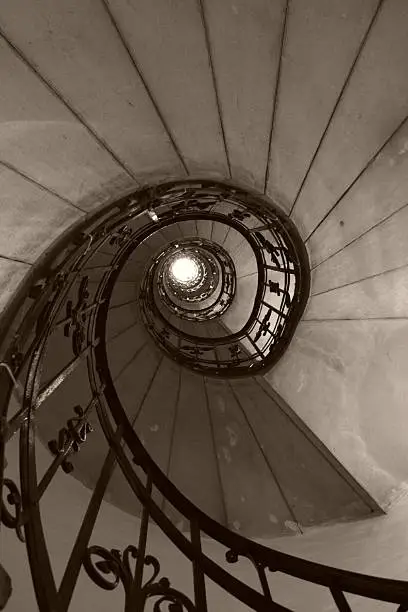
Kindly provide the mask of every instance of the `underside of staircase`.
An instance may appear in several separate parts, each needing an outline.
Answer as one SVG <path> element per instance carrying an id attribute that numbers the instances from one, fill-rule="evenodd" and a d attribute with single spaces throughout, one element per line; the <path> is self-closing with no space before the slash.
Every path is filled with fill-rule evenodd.
<path id="1" fill-rule="evenodd" d="M 358 530 L 359 520 L 374 533 L 408 489 L 406 426 L 408 334 L 407 230 L 408 174 L 408 4 L 402 0 L 12 0 L 0 6 L 0 365 L 1 457 L 6 442 L 4 482 L 19 482 L 8 503 L 23 512 L 6 526 L 22 530 L 33 510 L 47 517 L 46 538 L 61 589 L 52 606 L 53 580 L 36 600 L 41 612 L 67 611 L 72 597 L 64 570 L 87 507 L 61 498 L 64 487 L 93 500 L 107 453 L 117 453 L 100 502 L 104 510 L 142 534 L 145 521 L 157 531 L 156 553 L 187 575 L 185 539 L 209 553 L 214 542 L 235 569 L 237 550 L 212 532 L 213 523 L 251 542 L 308 538 L 317 528 Z M 171 292 L 171 261 L 179 248 L 205 267 L 206 293 L 187 301 L 188 292 Z M 313 609 L 350 610 L 346 584 L 337 576 L 321 583 L 331 598 Z M 62 458 L 61 431 L 85 409 L 86 430 L 68 460 Z M 180 588 L 201 602 L 197 608 L 173 608 L 204 611 L 202 593 L 212 571 L 194 556 L 192 585 Z M 274 608 L 259 567 L 270 569 L 258 548 L 252 549 L 263 561 L 254 564 L 264 600 L 254 603 L 253 610 L 291 609 L 290 588 L 282 587 L 287 608 Z M 400 591 L 387 605 L 364 600 L 357 586 L 353 610 L 408 610 Z M 222 610 L 247 609 L 250 593 L 220 579 L 217 585 L 236 598 Z M 77 530 L 59 553 L 58 514 L 71 514 Z M 133 601 L 124 560 L 107 567 L 124 587 L 126 612 Z M 100 518 L 99 545 L 116 550 L 114 522 Z M 34 584 L 42 581 L 32 568 L 41 563 L 34 553 L 41 537 L 25 532 Z M 387 551 L 378 574 L 405 579 L 401 567 L 387 566 Z M 117 407 L 103 412 L 94 396 L 98 381 L 104 401 Z M 48 481 L 49 463 L 60 456 L 55 485 Z M 177 529 L 171 555 L 160 538 Z M 291 576 L 321 584 L 301 566 Z M 7 609 L 18 611 L 27 605 L 21 592 Z M 38 494 L 29 484 L 36 453 Z M 275 230 L 291 242 L 272 242 L 265 232 Z M 146 493 L 161 515 L 146 515 Z M 58 292 L 76 276 L 57 309 Z M 208 593 L 208 609 L 219 609 L 216 595 Z M 208 517 L 192 519 L 190 503 Z M 347 559 L 343 568 L 366 572 Z M 71 609 L 84 609 L 78 594 Z M 402 585 L 383 586 L 389 594 Z M 39 308 L 47 294 L 49 310 Z M 381 598 L 373 585 L 372 599 Z"/>

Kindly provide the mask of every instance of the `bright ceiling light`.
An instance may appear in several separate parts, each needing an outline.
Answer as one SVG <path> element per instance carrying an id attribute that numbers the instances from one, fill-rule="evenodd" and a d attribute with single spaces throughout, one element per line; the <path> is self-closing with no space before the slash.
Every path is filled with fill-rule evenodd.
<path id="1" fill-rule="evenodd" d="M 177 282 L 185 284 L 189 283 L 195 280 L 199 273 L 199 269 L 197 263 L 191 258 L 186 256 L 182 256 L 174 260 L 174 261 L 171 265 L 170 271 L 172 276 Z"/>

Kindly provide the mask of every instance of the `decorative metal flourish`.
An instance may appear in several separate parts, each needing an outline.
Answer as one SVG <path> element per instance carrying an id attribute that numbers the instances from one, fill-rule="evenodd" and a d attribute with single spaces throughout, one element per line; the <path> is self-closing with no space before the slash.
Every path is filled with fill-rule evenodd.
<path id="1" fill-rule="evenodd" d="M 188 211 L 192 209 L 201 210 L 206 210 L 215 203 L 211 200 L 212 201 L 200 201 L 196 200 L 186 199 L 180 204 L 175 207 L 175 211 L 183 213 L 183 212 Z"/>
<path id="2" fill-rule="evenodd" d="M 264 336 L 269 332 L 270 334 L 270 324 L 271 326 L 270 320 L 272 311 L 268 309 L 268 311 L 263 318 L 254 340 L 257 341 L 260 339 L 261 335 Z"/>
<path id="3" fill-rule="evenodd" d="M 204 350 L 195 345 L 191 345 L 191 346 L 187 345 L 183 345 L 180 347 L 182 351 L 192 356 L 196 359 L 202 355 L 203 355 Z"/>
<path id="4" fill-rule="evenodd" d="M 278 567 L 276 567 L 271 564 L 266 564 L 262 561 L 258 559 L 254 558 L 253 554 L 247 553 L 239 553 L 231 549 L 229 549 L 226 553 L 225 557 L 227 562 L 233 564 L 238 562 L 240 556 L 246 558 L 251 562 L 255 569 L 257 573 L 263 592 L 265 598 L 267 603 L 272 604 L 273 602 L 268 581 L 266 575 L 266 570 L 272 571 L 276 571 Z"/>
<path id="5" fill-rule="evenodd" d="M 168 329 L 167 328 L 164 328 L 159 332 L 159 336 L 161 340 L 165 340 L 170 338 L 170 333 Z"/>
<path id="6" fill-rule="evenodd" d="M 168 612 L 182 612 L 185 610 L 188 612 L 194 612 L 198 609 L 187 596 L 180 591 L 175 589 L 170 586 L 170 581 L 166 578 L 162 578 L 157 584 L 153 584 L 146 588 L 145 593 L 145 602 L 151 598 L 160 598 L 154 603 L 153 612 L 165 612 L 165 605 Z"/>
<path id="7" fill-rule="evenodd" d="M 10 478 L 4 478 L 3 487 L 8 490 L 5 500 L 2 498 L 1 507 L 1 522 L 7 527 L 11 529 L 15 529 L 17 536 L 21 542 L 26 542 L 22 530 L 23 521 L 22 520 L 22 502 L 20 492 L 16 484 Z M 11 507 L 14 508 L 14 513 L 9 510 L 5 502 Z"/>
<path id="8" fill-rule="evenodd" d="M 263 234 L 259 232 L 255 232 L 256 237 L 262 246 L 269 254 L 274 265 L 278 268 L 283 272 L 285 271 L 285 267 L 282 264 L 277 255 L 279 254 L 284 255 L 285 259 L 289 261 L 293 262 L 293 258 L 288 248 L 280 246 L 273 245 Z"/>
<path id="9" fill-rule="evenodd" d="M 231 356 L 232 361 L 235 363 L 239 363 L 239 356 L 241 352 L 239 345 L 235 344 L 229 347 L 229 351 Z"/>
<path id="10" fill-rule="evenodd" d="M 88 305 L 87 301 L 89 297 L 88 284 L 88 276 L 84 276 L 81 280 L 78 290 L 78 295 L 75 307 L 72 300 L 69 300 L 66 305 L 66 316 L 68 320 L 64 326 L 64 336 L 69 337 L 72 330 L 72 347 L 75 357 L 79 355 L 83 349 L 86 337 L 85 328 L 87 317 L 85 311 Z"/>
<path id="11" fill-rule="evenodd" d="M 114 590 L 121 583 L 124 589 L 126 599 L 134 597 L 135 569 L 131 567 L 136 564 L 139 554 L 137 547 L 129 544 L 123 552 L 117 549 L 109 550 L 99 546 L 92 546 L 87 549 L 83 562 L 84 569 L 93 582 L 105 590 Z M 140 592 L 136 594 L 138 600 L 144 611 L 147 600 L 151 598 L 158 598 L 154 605 L 153 612 L 159 612 L 166 610 L 162 606 L 166 603 L 168 612 L 194 612 L 196 608 L 189 598 L 179 591 L 171 587 L 169 579 L 165 577 L 158 579 L 160 572 L 160 563 L 153 555 L 145 555 L 143 562 L 144 566 L 151 568 L 150 576 L 140 587 Z M 96 561 L 92 558 L 98 556 L 100 560 Z"/>
<path id="12" fill-rule="evenodd" d="M 7 603 L 11 596 L 12 592 L 12 583 L 11 579 L 9 575 L 0 563 L 0 611 L 6 608 Z"/>
<path id="13" fill-rule="evenodd" d="M 251 216 L 249 213 L 244 211 L 244 210 L 236 208 L 232 212 L 228 214 L 228 217 L 241 221 L 243 221 Z"/>
<path id="14" fill-rule="evenodd" d="M 100 587 L 106 590 L 114 590 L 121 581 L 127 595 L 129 594 L 133 581 L 133 572 L 131 566 L 131 558 L 136 559 L 138 554 L 137 547 L 130 545 L 122 552 L 117 549 L 108 550 L 99 546 L 92 546 L 87 549 L 83 564 L 88 576 Z M 153 564 L 153 579 L 158 575 L 159 571 Z M 98 556 L 101 560 L 94 562 L 93 556 Z M 111 575 L 111 579 L 107 578 Z"/>
<path id="15" fill-rule="evenodd" d="M 74 467 L 72 463 L 67 460 L 69 456 L 79 452 L 81 446 L 86 440 L 89 433 L 94 430 L 87 420 L 84 410 L 78 405 L 73 408 L 77 417 L 70 418 L 67 422 L 67 427 L 61 428 L 58 434 L 58 439 L 53 439 L 48 442 L 48 446 L 53 455 L 57 456 L 64 455 L 64 459 L 61 466 L 65 473 L 69 473 L 73 471 Z"/>
<path id="16" fill-rule="evenodd" d="M 109 241 L 109 243 L 112 247 L 114 245 L 120 247 L 124 245 L 130 237 L 133 234 L 132 229 L 125 225 L 113 234 L 113 235 Z"/>
<path id="17" fill-rule="evenodd" d="M 289 291 L 280 287 L 279 282 L 276 282 L 269 280 L 268 285 L 270 292 L 275 294 L 279 297 L 281 294 L 285 296 L 284 300 L 284 304 L 286 307 L 290 307 L 291 303 L 291 297 Z"/>

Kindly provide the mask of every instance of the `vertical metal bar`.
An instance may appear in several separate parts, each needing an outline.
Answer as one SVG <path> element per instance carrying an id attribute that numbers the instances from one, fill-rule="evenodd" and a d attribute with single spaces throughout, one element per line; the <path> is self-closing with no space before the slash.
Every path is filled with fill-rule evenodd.
<path id="1" fill-rule="evenodd" d="M 104 462 L 97 482 L 72 551 L 66 567 L 59 591 L 60 605 L 61 612 L 66 612 L 69 606 L 82 564 L 84 554 L 89 542 L 100 508 L 106 489 L 116 465 L 116 454 L 114 449 L 110 448 Z M 121 437 L 121 428 L 119 428 L 114 437 L 119 441 Z"/>
<path id="2" fill-rule="evenodd" d="M 195 605 L 198 612 L 207 612 L 207 605 L 205 581 L 205 577 L 199 561 L 196 556 L 193 561 L 193 575 L 194 587 Z M 190 519 L 190 525 L 191 541 L 195 551 L 201 554 L 202 550 L 201 545 L 200 529 L 195 519 Z"/>
<path id="3" fill-rule="evenodd" d="M 252 345 L 255 349 L 256 353 L 263 359 L 264 358 L 264 354 L 263 353 L 259 348 L 255 342 L 251 337 L 249 333 L 246 333 L 245 335 L 249 340 Z"/>
<path id="4" fill-rule="evenodd" d="M 5 464 L 5 450 L 7 431 L 7 417 L 8 407 L 11 395 L 14 388 L 16 392 L 19 391 L 18 383 L 15 378 L 9 366 L 5 363 L 0 363 L 0 494 L 3 490 L 3 484 Z M 1 526 L 1 515 L 0 517 L 0 528 Z"/>
<path id="5" fill-rule="evenodd" d="M 340 612 L 352 612 L 351 608 L 348 603 L 342 591 L 334 588 L 330 588 L 330 591 L 336 604 L 339 611 Z"/>
<path id="6" fill-rule="evenodd" d="M 142 592 L 143 584 L 143 574 L 146 552 L 149 521 L 149 510 L 147 506 L 143 504 L 142 516 L 138 544 L 138 551 L 136 563 L 135 576 L 129 591 L 126 595 L 125 608 L 125 612 L 135 612 L 135 610 L 141 610 L 144 603 L 144 597 Z M 149 500 L 151 499 L 152 489 L 152 479 L 149 473 L 147 476 L 146 490 Z"/>
<path id="7" fill-rule="evenodd" d="M 268 603 L 273 603 L 273 600 L 271 595 L 268 581 L 265 572 L 265 568 L 255 562 L 255 564 L 258 575 L 264 595 Z"/>
<path id="8" fill-rule="evenodd" d="M 29 416 L 28 420 L 23 422 L 20 432 L 20 467 L 21 495 L 23 506 L 23 512 L 27 515 L 27 520 L 24 525 L 25 537 L 32 579 L 38 607 L 41 612 L 60 612 L 57 602 L 57 592 L 49 555 L 42 526 L 39 504 L 35 501 L 37 497 L 37 480 L 34 433 Z"/>
<path id="9" fill-rule="evenodd" d="M 270 304 L 264 300 L 263 299 L 261 303 L 272 311 L 279 316 L 284 317 L 282 318 L 287 318 L 287 314 L 277 309 Z"/>

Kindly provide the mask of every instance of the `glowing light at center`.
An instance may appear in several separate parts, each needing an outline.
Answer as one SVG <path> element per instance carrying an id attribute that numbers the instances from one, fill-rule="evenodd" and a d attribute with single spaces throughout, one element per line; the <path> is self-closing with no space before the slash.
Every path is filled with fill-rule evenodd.
<path id="1" fill-rule="evenodd" d="M 170 270 L 171 274 L 175 280 L 181 283 L 186 284 L 193 282 L 199 274 L 199 269 L 197 264 L 192 258 L 185 256 L 176 259 L 172 264 Z"/>

